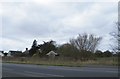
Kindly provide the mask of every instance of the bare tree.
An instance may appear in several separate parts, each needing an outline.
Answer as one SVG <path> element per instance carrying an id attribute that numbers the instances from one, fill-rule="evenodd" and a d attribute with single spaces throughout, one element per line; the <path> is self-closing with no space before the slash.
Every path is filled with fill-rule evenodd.
<path id="1" fill-rule="evenodd" d="M 86 34 L 81 34 L 83 35 L 79 34 L 79 36 L 75 39 L 70 39 L 70 41 L 71 45 L 72 45 L 79 49 L 79 51 L 86 51 L 95 52 L 96 48 L 101 40 L 103 38 L 99 37 L 96 37 L 92 34 L 89 35 L 85 33 Z"/>
<path id="2" fill-rule="evenodd" d="M 120 52 L 120 22 L 118 25 L 118 52 Z"/>
<path id="3" fill-rule="evenodd" d="M 117 26 L 118 31 L 117 36 L 118 48 L 118 53 L 120 53 L 120 21 Z"/>
<path id="4" fill-rule="evenodd" d="M 114 32 L 109 33 L 113 36 L 113 37 L 115 40 L 114 45 L 111 45 L 112 48 L 115 53 L 116 53 L 120 52 L 120 22 L 118 22 L 116 23 L 116 27 L 114 31 Z"/>

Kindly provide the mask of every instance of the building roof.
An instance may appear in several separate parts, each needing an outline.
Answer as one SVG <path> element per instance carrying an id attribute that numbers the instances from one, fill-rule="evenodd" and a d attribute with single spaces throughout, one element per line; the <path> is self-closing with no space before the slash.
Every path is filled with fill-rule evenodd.
<path id="1" fill-rule="evenodd" d="M 50 52 L 45 55 L 49 55 L 47 56 L 51 55 L 56 55 L 58 54 L 53 51 L 50 51 Z"/>

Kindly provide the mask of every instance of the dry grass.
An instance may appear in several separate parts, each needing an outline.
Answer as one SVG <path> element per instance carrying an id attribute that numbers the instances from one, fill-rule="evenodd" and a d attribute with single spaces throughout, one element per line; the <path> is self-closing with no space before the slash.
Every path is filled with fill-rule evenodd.
<path id="1" fill-rule="evenodd" d="M 3 62 L 13 63 L 17 63 L 30 64 L 46 65 L 63 66 L 76 66 L 76 67 L 88 65 L 101 65 L 114 66 L 118 66 L 118 58 L 116 57 L 100 58 L 95 59 L 97 60 L 90 60 L 86 61 L 76 60 L 72 60 L 68 59 L 70 60 L 63 58 L 56 58 L 58 59 L 54 58 L 56 59 L 41 58 L 18 58 L 6 57 L 8 58 L 3 58 Z"/>

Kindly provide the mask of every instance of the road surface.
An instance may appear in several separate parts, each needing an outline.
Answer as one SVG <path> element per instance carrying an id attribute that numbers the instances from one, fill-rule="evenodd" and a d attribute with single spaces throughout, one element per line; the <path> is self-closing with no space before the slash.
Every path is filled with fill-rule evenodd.
<path id="1" fill-rule="evenodd" d="M 4 63 L 2 66 L 2 76 L 5 77 L 118 77 L 118 70 L 116 66 L 116 68 L 112 67 L 106 68 L 102 67 L 98 68 L 100 67 L 70 67 L 54 66 L 46 66 L 36 65 L 20 64 L 14 64 Z"/>

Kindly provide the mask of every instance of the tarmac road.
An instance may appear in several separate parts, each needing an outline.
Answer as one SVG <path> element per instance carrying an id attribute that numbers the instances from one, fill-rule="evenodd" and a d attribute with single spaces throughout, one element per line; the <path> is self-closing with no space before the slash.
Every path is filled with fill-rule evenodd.
<path id="1" fill-rule="evenodd" d="M 15 64 L 3 63 L 2 66 L 2 76 L 5 77 L 118 77 L 118 68 L 116 67 L 88 67 L 90 66 L 86 67 L 71 67 L 55 66 L 49 66 L 37 65 L 21 64 Z"/>

